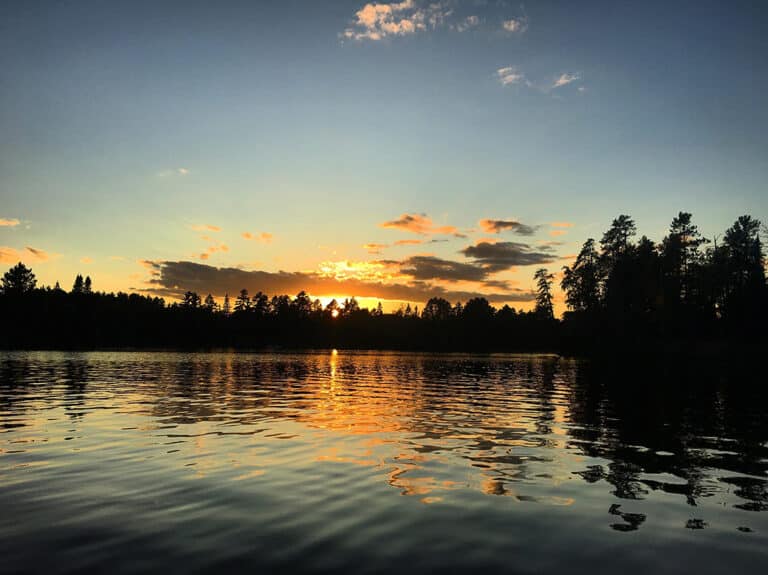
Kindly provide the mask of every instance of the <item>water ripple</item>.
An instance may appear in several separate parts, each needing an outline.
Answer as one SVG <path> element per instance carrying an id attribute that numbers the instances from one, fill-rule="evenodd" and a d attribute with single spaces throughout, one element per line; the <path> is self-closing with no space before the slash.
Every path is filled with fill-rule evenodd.
<path id="1" fill-rule="evenodd" d="M 375 353 L 248 354 L 244 353 L 35 353 L 0 353 L 0 554 L 8 571 L 66 573 L 105 569 L 118 572 L 211 572 L 257 568 L 294 572 L 454 572 L 483 568 L 515 573 L 604 571 L 620 557 L 623 571 L 676 572 L 679 564 L 659 557 L 685 557 L 688 570 L 708 573 L 755 570 L 768 564 L 768 424 L 764 392 L 724 384 L 722 375 L 695 373 L 694 382 L 650 385 L 632 370 L 600 372 L 587 364 L 550 356 L 482 356 Z"/>

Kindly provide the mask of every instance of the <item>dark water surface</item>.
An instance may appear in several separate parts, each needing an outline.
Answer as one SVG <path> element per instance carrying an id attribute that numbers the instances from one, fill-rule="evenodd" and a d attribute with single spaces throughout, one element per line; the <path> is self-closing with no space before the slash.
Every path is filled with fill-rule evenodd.
<path id="1" fill-rule="evenodd" d="M 297 354 L 53 353 L 0 353 L 0 572 L 126 572 L 195 573 L 233 569 L 256 572 L 465 572 L 472 568 L 514 573 L 768 573 L 768 415 L 765 392 L 745 377 L 706 368 L 697 373 L 639 370 L 633 364 L 608 368 L 548 356 L 472 356 L 325 352 Z"/>

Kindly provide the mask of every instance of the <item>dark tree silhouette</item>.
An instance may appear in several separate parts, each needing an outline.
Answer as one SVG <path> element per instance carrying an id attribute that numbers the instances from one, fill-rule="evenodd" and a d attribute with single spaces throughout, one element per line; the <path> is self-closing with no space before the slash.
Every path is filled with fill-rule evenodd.
<path id="1" fill-rule="evenodd" d="M 564 266 L 561 286 L 566 294 L 566 302 L 571 309 L 582 312 L 594 312 L 599 308 L 601 295 L 600 290 L 603 283 L 601 275 L 602 270 L 599 255 L 595 247 L 595 239 L 589 238 L 583 245 L 579 254 L 571 267 Z"/>
<path id="2" fill-rule="evenodd" d="M 662 242 L 662 257 L 664 280 L 664 297 L 665 305 L 672 310 L 693 303 L 695 284 L 696 268 L 700 263 L 699 247 L 708 241 L 701 236 L 696 225 L 692 224 L 692 214 L 685 212 L 680 212 L 671 223 L 669 233 Z"/>
<path id="3" fill-rule="evenodd" d="M 422 318 L 429 320 L 444 321 L 450 318 L 452 310 L 451 305 L 447 300 L 438 297 L 434 297 L 429 299 L 422 312 Z"/>
<path id="4" fill-rule="evenodd" d="M 72 289 L 72 294 L 79 294 L 83 293 L 84 289 L 84 280 L 82 275 L 78 274 L 75 279 Z"/>
<path id="5" fill-rule="evenodd" d="M 326 315 L 334 317 L 340 313 L 338 302 L 334 298 L 326 305 L 325 309 Z"/>
<path id="6" fill-rule="evenodd" d="M 91 294 L 92 292 L 92 281 L 90 277 L 91 276 L 86 276 L 86 277 L 83 284 L 83 293 L 87 294 Z"/>
<path id="7" fill-rule="evenodd" d="M 191 291 L 187 291 L 184 295 L 182 303 L 182 307 L 188 310 L 195 310 L 201 307 L 201 300 L 200 296 L 196 293 Z"/>
<path id="8" fill-rule="evenodd" d="M 251 303 L 249 295 L 247 289 L 242 289 L 239 294 L 235 301 L 234 309 L 235 313 L 242 314 L 246 313 L 251 310 Z"/>
<path id="9" fill-rule="evenodd" d="M 634 220 L 627 215 L 619 215 L 612 223 L 610 228 L 605 232 L 601 241 L 601 245 L 603 252 L 603 257 L 608 265 L 616 262 L 627 252 L 630 246 L 630 238 L 636 234 L 636 226 Z"/>
<path id="10" fill-rule="evenodd" d="M 32 270 L 26 267 L 23 263 L 19 262 L 16 266 L 13 267 L 5 273 L 2 279 L 2 292 L 7 295 L 22 296 L 34 290 L 37 282 Z"/>
<path id="11" fill-rule="evenodd" d="M 254 295 L 252 299 L 253 311 L 257 317 L 263 317 L 267 316 L 270 312 L 270 301 L 268 296 L 260 291 Z"/>
<path id="12" fill-rule="evenodd" d="M 356 299 L 353 297 L 350 299 L 346 299 L 343 303 L 342 310 L 341 312 L 343 316 L 350 316 L 360 311 L 360 307 Z"/>
<path id="13" fill-rule="evenodd" d="M 493 318 L 495 311 L 486 298 L 478 297 L 467 301 L 463 308 L 462 317 L 463 317 L 472 321 L 487 321 Z"/>
<path id="14" fill-rule="evenodd" d="M 310 297 L 304 291 L 300 291 L 296 296 L 292 303 L 294 309 L 297 316 L 301 318 L 305 318 L 310 316 L 313 310 L 312 301 Z"/>
<path id="15" fill-rule="evenodd" d="M 0 348 L 189 347 L 365 347 L 410 349 L 552 351 L 573 353 L 640 352 L 648 354 L 686 349 L 749 349 L 767 343 L 768 299 L 761 223 L 750 216 L 740 216 L 721 238 L 707 246 L 687 211 L 675 216 L 667 236 L 658 245 L 645 236 L 633 243 L 636 228 L 633 220 L 624 214 L 615 219 L 597 247 L 595 240 L 587 240 L 571 265 L 563 268 L 562 286 L 568 308 L 561 321 L 553 317 L 552 275 L 544 268 L 536 272 L 535 310 L 519 312 L 505 304 L 498 312 L 485 297 L 477 297 L 452 305 L 438 296 L 428 299 L 421 315 L 413 303 L 404 304 L 394 313 L 385 313 L 381 303 L 372 311 L 361 308 L 355 297 L 345 300 L 342 306 L 334 299 L 325 308 L 303 291 L 294 296 L 258 293 L 252 298 L 242 289 L 232 314 L 228 293 L 220 309 L 212 293 L 202 303 L 199 294 L 188 290 L 177 303 L 166 304 L 162 299 L 138 294 L 92 292 L 90 279 L 78 274 L 70 294 L 56 288 L 38 287 L 33 272 L 20 263 L 4 273 L 0 298 L 0 316 L 12 329 L 0 330 Z"/>
<path id="16" fill-rule="evenodd" d="M 553 298 L 551 291 L 554 276 L 548 272 L 545 268 L 540 268 L 535 273 L 534 278 L 536 281 L 537 289 L 535 313 L 543 319 L 549 320 L 554 319 Z"/>
<path id="17" fill-rule="evenodd" d="M 206 297 L 204 301 L 203 306 L 208 312 L 216 312 L 218 309 L 218 305 L 210 292 Z"/>

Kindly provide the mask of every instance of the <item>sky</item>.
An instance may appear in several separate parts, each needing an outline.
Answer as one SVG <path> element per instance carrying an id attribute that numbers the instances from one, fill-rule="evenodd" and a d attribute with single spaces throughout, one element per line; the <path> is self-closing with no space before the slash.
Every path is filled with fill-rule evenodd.
<path id="1" fill-rule="evenodd" d="M 357 296 L 365 302 L 423 302 L 434 294 L 455 301 L 483 295 L 496 305 L 530 308 L 535 270 L 543 266 L 557 275 L 590 236 L 598 240 L 617 214 L 630 214 L 640 233 L 660 242 L 675 214 L 689 210 L 705 236 L 715 238 L 744 212 L 768 222 L 768 34 L 768 4 L 740 1 L 615 2 L 434 0 L 369 3 L 362 1 L 61 1 L 7 0 L 0 4 L 0 265 L 30 265 L 40 284 L 70 286 L 76 274 L 91 275 L 96 290 L 153 293 L 172 300 L 188 289 L 219 297 L 239 291 L 294 294 L 303 289 L 320 298 Z"/>

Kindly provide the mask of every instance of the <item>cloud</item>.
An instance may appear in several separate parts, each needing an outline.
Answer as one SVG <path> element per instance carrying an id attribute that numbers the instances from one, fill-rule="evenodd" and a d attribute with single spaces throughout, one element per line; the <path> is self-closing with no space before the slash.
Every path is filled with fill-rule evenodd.
<path id="1" fill-rule="evenodd" d="M 185 176 L 189 174 L 190 170 L 184 167 L 179 167 L 177 168 L 167 169 L 162 171 L 157 174 L 160 177 Z"/>
<path id="2" fill-rule="evenodd" d="M 40 263 L 45 262 L 57 256 L 58 254 L 49 253 L 43 250 L 34 248 L 28 246 L 22 251 L 6 246 L 0 246 L 0 263 L 36 262 Z"/>
<path id="3" fill-rule="evenodd" d="M 0 227 L 14 227 L 18 226 L 21 222 L 17 219 L 13 218 L 0 218 Z"/>
<path id="4" fill-rule="evenodd" d="M 557 237 L 562 236 L 566 234 L 569 228 L 573 227 L 573 223 L 569 222 L 561 221 L 551 222 L 550 225 L 553 229 L 548 234 L 553 237 Z"/>
<path id="5" fill-rule="evenodd" d="M 528 27 L 528 18 L 524 16 L 519 18 L 511 18 L 511 19 L 502 21 L 502 28 L 505 32 L 510 33 L 522 33 L 526 31 Z"/>
<path id="6" fill-rule="evenodd" d="M 400 263 L 400 273 L 418 280 L 444 280 L 452 282 L 459 281 L 482 281 L 487 278 L 489 271 L 483 267 L 475 264 L 446 260 L 433 256 L 413 256 Z"/>
<path id="7" fill-rule="evenodd" d="M 210 293 L 217 297 L 235 294 L 246 288 L 251 294 L 261 291 L 268 294 L 294 294 L 304 290 L 314 297 L 346 295 L 418 302 L 426 301 L 431 297 L 443 297 L 452 301 L 465 301 L 473 297 L 484 297 L 493 302 L 531 301 L 535 295 L 529 291 L 514 289 L 504 293 L 483 293 L 471 291 L 448 290 L 443 287 L 420 281 L 415 282 L 411 285 L 354 279 L 340 279 L 322 276 L 316 273 L 296 272 L 283 272 L 249 271 L 236 268 L 220 268 L 188 261 L 145 262 L 150 271 L 149 286 L 142 290 L 159 296 L 179 298 L 188 290 L 200 293 Z"/>
<path id="8" fill-rule="evenodd" d="M 509 230 L 519 235 L 529 236 L 534 234 L 538 227 L 524 224 L 515 220 L 500 220 L 484 219 L 479 222 L 480 227 L 487 233 L 499 233 L 505 230 Z"/>
<path id="9" fill-rule="evenodd" d="M 435 226 L 430 218 L 424 214 L 406 214 L 401 215 L 400 219 L 385 222 L 379 225 L 383 228 L 397 229 L 423 235 L 436 234 L 451 234 L 457 237 L 466 237 L 453 226 Z"/>
<path id="10" fill-rule="evenodd" d="M 510 286 L 510 282 L 506 280 L 486 280 L 483 284 L 484 287 L 495 289 L 507 290 L 511 289 Z"/>
<path id="11" fill-rule="evenodd" d="M 394 242 L 395 247 L 396 246 L 411 245 L 418 245 L 423 243 L 423 240 L 415 239 L 402 239 L 404 240 L 399 240 Z"/>
<path id="12" fill-rule="evenodd" d="M 465 18 L 461 21 L 453 26 L 452 25 L 452 29 L 454 29 L 458 32 L 464 32 L 473 28 L 475 28 L 480 24 L 480 20 L 478 16 L 474 15 L 470 15 Z"/>
<path id="13" fill-rule="evenodd" d="M 5 246 L 0 246 L 0 263 L 10 263 L 14 264 L 21 260 L 21 256 L 17 250 L 13 248 Z"/>
<path id="14" fill-rule="evenodd" d="M 202 224 L 198 225 L 194 225 L 190 228 L 195 231 L 199 231 L 220 232 L 221 228 L 217 226 L 208 224 Z"/>
<path id="15" fill-rule="evenodd" d="M 518 84 L 525 81 L 525 76 L 514 66 L 509 66 L 500 68 L 496 71 L 496 75 L 499 82 L 504 86 Z"/>
<path id="16" fill-rule="evenodd" d="M 89 264 L 93 263 L 93 259 L 89 257 L 84 257 L 80 259 L 80 263 L 85 264 Z"/>
<path id="17" fill-rule="evenodd" d="M 41 262 L 49 260 L 53 255 L 48 253 L 43 250 L 30 247 L 31 246 L 26 246 L 25 250 L 26 249 L 28 253 L 32 254 L 33 258 Z"/>
<path id="18" fill-rule="evenodd" d="M 244 232 L 241 234 L 244 239 L 249 240 L 258 241 L 264 243 L 271 243 L 274 237 L 273 234 L 266 232 L 262 232 L 257 234 L 253 234 L 249 232 Z"/>
<path id="19" fill-rule="evenodd" d="M 198 257 L 202 260 L 208 260 L 212 254 L 219 252 L 229 252 L 230 247 L 226 244 L 215 241 L 212 242 L 207 248 L 205 252 L 200 253 Z M 205 238 L 209 241 L 212 241 L 208 238 Z"/>
<path id="20" fill-rule="evenodd" d="M 465 256 L 473 258 L 475 262 L 481 264 L 490 272 L 496 272 L 519 266 L 537 265 L 555 262 L 557 258 L 550 246 L 541 246 L 537 250 L 525 243 L 511 242 L 499 242 L 493 243 L 484 241 L 472 246 L 468 246 L 461 251 Z"/>
<path id="21" fill-rule="evenodd" d="M 581 77 L 578 73 L 572 74 L 567 73 L 563 73 L 557 78 L 552 86 L 553 89 L 558 88 L 564 86 L 581 79 Z"/>
<path id="22" fill-rule="evenodd" d="M 389 37 L 406 36 L 443 26 L 446 20 L 452 13 L 445 2 L 422 3 L 415 0 L 404 0 L 400 2 L 384 3 L 367 3 L 355 13 L 355 17 L 350 24 L 340 35 L 341 39 L 378 41 Z M 462 22 L 466 27 L 468 18 Z"/>
<path id="23" fill-rule="evenodd" d="M 372 243 L 368 243 L 361 246 L 366 250 L 367 250 L 369 254 L 380 254 L 381 250 L 390 246 L 388 244 Z"/>

